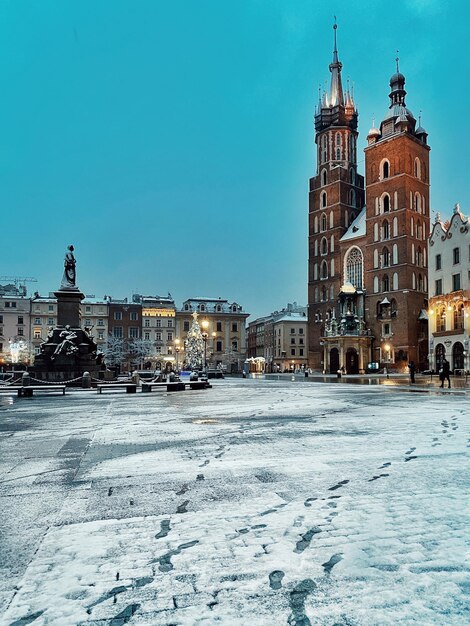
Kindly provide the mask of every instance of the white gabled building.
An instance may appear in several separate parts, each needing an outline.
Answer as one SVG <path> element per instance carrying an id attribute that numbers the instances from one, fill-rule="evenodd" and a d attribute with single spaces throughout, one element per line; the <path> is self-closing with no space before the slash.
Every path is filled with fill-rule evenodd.
<path id="1" fill-rule="evenodd" d="M 443 223 L 438 213 L 428 241 L 429 275 L 429 361 L 431 369 L 437 371 L 444 356 L 449 360 L 451 371 L 470 370 L 469 348 L 470 322 L 470 217 L 464 217 L 457 203 L 450 221 Z"/>

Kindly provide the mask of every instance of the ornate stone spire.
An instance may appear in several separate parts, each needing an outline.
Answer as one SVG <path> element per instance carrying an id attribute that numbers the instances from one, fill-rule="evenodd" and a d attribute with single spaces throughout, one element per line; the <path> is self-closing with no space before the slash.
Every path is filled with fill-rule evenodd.
<path id="1" fill-rule="evenodd" d="M 336 32 L 337 30 L 336 15 L 333 27 L 334 33 L 334 41 L 333 60 L 329 67 L 331 74 L 331 81 L 330 92 L 328 100 L 330 106 L 344 105 L 343 90 L 342 91 L 341 73 L 342 65 L 338 58 L 337 43 Z"/>

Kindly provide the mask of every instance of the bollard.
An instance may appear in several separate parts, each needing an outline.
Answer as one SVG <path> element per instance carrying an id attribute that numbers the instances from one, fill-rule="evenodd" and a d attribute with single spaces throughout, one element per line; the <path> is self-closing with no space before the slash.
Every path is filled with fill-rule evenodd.
<path id="1" fill-rule="evenodd" d="M 87 389 L 91 388 L 91 374 L 87 371 L 86 370 L 83 374 L 82 379 L 82 388 Z"/>
<path id="2" fill-rule="evenodd" d="M 340 369 L 338 369 L 337 372 L 337 379 L 341 379 L 342 375 L 342 373 Z"/>
<path id="3" fill-rule="evenodd" d="M 137 371 L 134 371 L 132 374 L 132 381 L 134 384 L 139 385 L 140 381 L 140 379 L 139 375 Z"/>
<path id="4" fill-rule="evenodd" d="M 29 372 L 27 372 L 25 371 L 22 375 L 22 385 L 23 387 L 30 386 L 31 382 L 30 376 Z"/>

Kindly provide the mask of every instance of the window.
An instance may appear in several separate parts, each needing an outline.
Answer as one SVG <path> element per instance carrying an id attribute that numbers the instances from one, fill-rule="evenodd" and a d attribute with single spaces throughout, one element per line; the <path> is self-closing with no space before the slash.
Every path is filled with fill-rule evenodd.
<path id="1" fill-rule="evenodd" d="M 442 295 L 442 279 L 437 279 L 435 282 L 435 294 L 433 295 Z"/>
<path id="2" fill-rule="evenodd" d="M 452 277 L 452 291 L 457 291 L 461 289 L 461 286 L 460 273 L 456 274 L 453 274 Z"/>
<path id="3" fill-rule="evenodd" d="M 301 348 L 299 350 L 299 355 L 302 356 L 304 355 L 304 350 L 305 349 Z"/>
<path id="4" fill-rule="evenodd" d="M 340 148 L 337 148 L 336 151 L 336 160 L 341 160 L 341 152 Z"/>
<path id="5" fill-rule="evenodd" d="M 326 237 L 323 237 L 321 241 L 320 247 L 320 251 L 321 255 L 325 255 L 328 254 L 328 243 Z"/>
<path id="6" fill-rule="evenodd" d="M 390 325 L 389 323 L 385 323 L 384 325 L 383 323 L 383 328 L 382 335 L 385 336 L 389 336 L 390 334 Z"/>
<path id="7" fill-rule="evenodd" d="M 34 339 L 40 339 L 41 337 L 41 331 L 35 329 L 34 332 Z"/>
<path id="8" fill-rule="evenodd" d="M 149 327 L 150 325 L 150 321 L 147 317 L 144 321 L 144 325 L 145 327 Z"/>
<path id="9" fill-rule="evenodd" d="M 172 341 L 173 339 L 173 333 L 171 332 L 167 332 L 167 341 Z"/>
<path id="10" fill-rule="evenodd" d="M 52 326 L 54 323 L 54 319 L 52 318 L 48 318 L 48 322 L 47 322 L 49 326 Z"/>
<path id="11" fill-rule="evenodd" d="M 130 327 L 129 330 L 129 338 L 138 338 L 139 336 L 139 329 L 136 327 Z"/>
<path id="12" fill-rule="evenodd" d="M 216 343 L 216 351 L 218 352 L 222 352 L 222 341 L 220 340 L 219 339 Z"/>
<path id="13" fill-rule="evenodd" d="M 322 192 L 321 195 L 321 207 L 323 208 L 327 206 L 327 196 L 326 192 Z"/>
<path id="14" fill-rule="evenodd" d="M 420 179 L 421 177 L 421 163 L 418 157 L 415 158 L 414 167 L 414 176 Z"/>
<path id="15" fill-rule="evenodd" d="M 203 312 L 207 309 L 205 309 L 205 305 L 203 304 L 201 304 L 199 308 L 201 309 L 199 310 Z"/>
<path id="16" fill-rule="evenodd" d="M 290 340 L 291 345 L 295 345 L 296 341 L 294 336 L 292 339 L 291 337 L 291 342 Z"/>
<path id="17" fill-rule="evenodd" d="M 382 267 L 389 267 L 390 265 L 390 254 L 388 248 L 384 247 L 382 251 Z"/>
<path id="18" fill-rule="evenodd" d="M 324 186 L 327 184 L 327 173 L 325 169 L 323 171 L 322 169 L 321 180 L 321 185 Z"/>
<path id="19" fill-rule="evenodd" d="M 457 304 L 454 308 L 453 317 L 454 315 L 454 329 L 459 330 L 463 330 L 464 328 L 464 305 L 462 302 L 461 304 Z"/>
<path id="20" fill-rule="evenodd" d="M 299 334 L 304 334 L 304 330 L 303 328 L 299 328 Z"/>
<path id="21" fill-rule="evenodd" d="M 86 306 L 85 309 L 86 313 L 91 313 L 91 306 Z"/>
<path id="22" fill-rule="evenodd" d="M 232 340 L 231 344 L 233 352 L 234 351 L 238 351 L 238 341 L 236 340 Z"/>
<path id="23" fill-rule="evenodd" d="M 295 328 L 291 328 L 290 330 L 290 334 L 295 334 Z"/>
<path id="24" fill-rule="evenodd" d="M 187 311 L 189 310 L 189 305 L 187 304 L 184 305 L 184 310 Z"/>
<path id="25" fill-rule="evenodd" d="M 382 239 L 385 240 L 389 239 L 390 232 L 389 229 L 389 224 L 387 220 L 384 220 L 382 224 Z"/>
<path id="26" fill-rule="evenodd" d="M 97 325 L 100 326 L 104 326 L 104 320 L 101 318 L 100 317 L 97 321 Z"/>
<path id="27" fill-rule="evenodd" d="M 155 334 L 155 340 L 157 341 L 161 341 L 162 339 L 162 333 L 160 331 L 156 331 Z"/>
<path id="28" fill-rule="evenodd" d="M 39 325 L 41 325 L 41 318 L 35 318 L 34 323 L 34 324 Z"/>
<path id="29" fill-rule="evenodd" d="M 222 322 L 218 321 L 217 320 L 216 327 L 216 331 L 218 332 L 222 332 Z"/>
<path id="30" fill-rule="evenodd" d="M 103 340 L 104 338 L 104 331 L 98 331 L 98 340 Z"/>
<path id="31" fill-rule="evenodd" d="M 327 279 L 328 277 L 328 269 L 327 262 L 325 261 L 323 261 L 321 265 L 320 274 L 320 279 Z"/>
<path id="32" fill-rule="evenodd" d="M 3 323 L 3 315 L 0 315 L 0 323 Z"/>
<path id="33" fill-rule="evenodd" d="M 384 275 L 382 279 L 382 291 L 384 292 L 388 292 L 389 290 L 389 279 L 388 275 Z"/>
<path id="34" fill-rule="evenodd" d="M 173 321 L 172 319 L 168 319 L 167 327 L 172 328 L 173 326 Z"/>
<path id="35" fill-rule="evenodd" d="M 460 247 L 459 249 L 458 247 L 453 249 L 453 264 L 457 264 L 460 263 Z"/>
<path id="36" fill-rule="evenodd" d="M 133 321 L 137 321 L 138 319 L 138 312 L 136 311 L 131 311 L 130 314 L 130 320 Z"/>
<path id="37" fill-rule="evenodd" d="M 24 329 L 21 327 L 17 329 L 17 332 L 18 336 L 24 336 Z"/>
<path id="38" fill-rule="evenodd" d="M 114 320 L 122 320 L 122 312 L 120 311 L 115 311 L 114 314 Z"/>
<path id="39" fill-rule="evenodd" d="M 85 327 L 89 328 L 90 326 L 91 328 L 91 319 L 87 319 L 89 318 L 85 319 Z"/>
<path id="40" fill-rule="evenodd" d="M 188 321 L 184 321 L 183 325 L 183 329 L 185 332 L 189 331 L 190 327 L 190 322 Z"/>
<path id="41" fill-rule="evenodd" d="M 161 346 L 156 346 L 155 349 L 155 351 L 157 354 L 161 354 L 161 350 L 162 350 Z"/>
<path id="42" fill-rule="evenodd" d="M 324 212 L 321 216 L 321 223 L 320 228 L 321 232 L 323 232 L 327 230 L 327 217 L 325 213 Z"/>
<path id="43" fill-rule="evenodd" d="M 361 250 L 354 246 L 346 255 L 345 267 L 346 281 L 352 284 L 357 289 L 362 289 L 363 275 L 363 256 Z"/>
<path id="44" fill-rule="evenodd" d="M 113 327 L 113 336 L 116 338 L 122 338 L 123 336 L 123 328 L 121 327 Z"/>
<path id="45" fill-rule="evenodd" d="M 156 327 L 159 328 L 162 326 L 161 319 L 157 319 L 156 322 Z"/>
<path id="46" fill-rule="evenodd" d="M 388 161 L 384 161 L 382 167 L 382 178 L 386 179 L 387 178 L 389 177 L 389 171 L 390 166 Z"/>
<path id="47" fill-rule="evenodd" d="M 24 317 L 22 316 L 18 316 L 18 324 L 21 325 L 24 323 Z"/>
<path id="48" fill-rule="evenodd" d="M 238 306 L 234 305 L 232 307 L 232 312 L 235 313 L 237 312 L 237 307 Z"/>
<path id="49" fill-rule="evenodd" d="M 304 344 L 304 340 L 303 338 L 299 338 L 299 344 L 302 345 Z"/>
<path id="50" fill-rule="evenodd" d="M 390 198 L 388 194 L 385 194 L 382 200 L 383 210 L 384 213 L 389 212 L 390 212 Z"/>
<path id="51" fill-rule="evenodd" d="M 441 262 L 441 254 L 437 254 L 435 258 L 435 269 L 437 270 L 441 270 L 442 267 Z"/>
<path id="52" fill-rule="evenodd" d="M 54 307 L 53 305 L 49 305 L 48 307 L 48 311 L 52 312 L 54 311 Z"/>
<path id="53" fill-rule="evenodd" d="M 238 332 L 238 323 L 236 322 L 232 322 L 232 332 Z"/>
<path id="54" fill-rule="evenodd" d="M 150 339 L 150 332 L 144 332 L 144 339 L 147 341 L 151 340 Z"/>
<path id="55" fill-rule="evenodd" d="M 443 306 L 441 308 L 437 310 L 436 315 L 436 331 L 439 332 L 444 332 L 446 329 L 446 308 L 447 307 Z"/>

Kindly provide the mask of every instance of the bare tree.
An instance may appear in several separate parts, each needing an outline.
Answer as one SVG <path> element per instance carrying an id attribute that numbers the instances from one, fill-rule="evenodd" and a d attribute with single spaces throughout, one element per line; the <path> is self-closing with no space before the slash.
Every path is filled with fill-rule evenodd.
<path id="1" fill-rule="evenodd" d="M 154 357 L 155 351 L 153 343 L 149 340 L 144 339 L 140 338 L 135 338 L 129 345 L 129 353 L 128 357 L 130 362 L 134 365 L 136 365 L 141 369 L 143 368 L 143 364 Z"/>
<path id="2" fill-rule="evenodd" d="M 109 334 L 105 345 L 103 348 L 103 352 L 105 356 L 105 361 L 108 365 L 113 366 L 121 366 L 126 356 L 126 348 L 124 339 L 119 337 L 115 337 Z"/>

